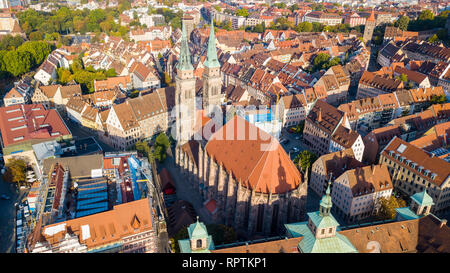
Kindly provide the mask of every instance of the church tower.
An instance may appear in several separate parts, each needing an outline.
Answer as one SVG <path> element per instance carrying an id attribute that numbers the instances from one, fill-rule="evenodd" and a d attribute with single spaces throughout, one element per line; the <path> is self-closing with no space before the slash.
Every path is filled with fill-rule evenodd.
<path id="1" fill-rule="evenodd" d="M 374 16 L 374 11 L 373 9 L 369 17 L 366 21 L 365 26 L 363 38 L 364 42 L 366 45 L 369 44 L 372 39 L 373 33 L 376 25 L 375 14 Z"/>
<path id="2" fill-rule="evenodd" d="M 180 54 L 177 66 L 175 98 L 176 112 L 176 137 L 179 146 L 185 143 L 194 135 L 193 129 L 195 120 L 195 79 L 193 73 L 193 68 L 191 61 L 186 30 L 184 23 L 182 26 L 182 36 L 180 48 Z"/>
<path id="3" fill-rule="evenodd" d="M 206 61 L 204 63 L 205 68 L 203 75 L 203 109 L 208 110 L 209 105 L 215 105 L 220 106 L 222 97 L 221 90 L 222 85 L 221 81 L 220 72 L 220 64 L 218 61 L 214 31 L 214 26 L 212 21 L 211 26 L 210 34 L 208 42 L 207 55 Z"/>

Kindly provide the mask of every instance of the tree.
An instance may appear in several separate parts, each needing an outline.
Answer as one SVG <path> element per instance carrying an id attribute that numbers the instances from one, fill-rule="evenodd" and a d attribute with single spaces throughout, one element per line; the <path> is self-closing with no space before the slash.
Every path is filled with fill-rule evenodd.
<path id="1" fill-rule="evenodd" d="M 2 38 L 0 40 L 0 50 L 13 50 L 20 46 L 24 41 L 24 39 L 20 36 L 13 36 L 9 34 L 2 36 Z"/>
<path id="2" fill-rule="evenodd" d="M 44 33 L 40 31 L 36 31 L 31 33 L 30 32 L 29 39 L 32 41 L 38 41 L 43 39 L 44 35 Z"/>
<path id="3" fill-rule="evenodd" d="M 26 51 L 21 51 L 13 50 L 15 51 L 10 51 L 6 53 L 3 57 L 3 60 L 6 66 L 6 70 L 14 76 L 18 76 L 30 71 L 33 65 L 33 57 L 31 53 Z"/>
<path id="4" fill-rule="evenodd" d="M 264 28 L 262 24 L 257 24 L 253 29 L 253 31 L 258 33 L 262 33 L 264 32 Z"/>
<path id="5" fill-rule="evenodd" d="M 378 204 L 379 207 L 376 216 L 378 218 L 381 220 L 387 220 L 394 219 L 396 215 L 396 211 L 395 208 L 399 208 L 407 206 L 406 205 L 405 201 L 403 199 L 397 198 L 393 195 L 392 194 L 389 198 L 385 198 L 385 197 L 379 199 Z"/>
<path id="6" fill-rule="evenodd" d="M 313 24 L 309 22 L 305 21 L 306 22 L 303 22 L 299 24 L 295 27 L 295 30 L 298 32 L 311 32 L 313 29 Z"/>
<path id="7" fill-rule="evenodd" d="M 291 10 L 291 12 L 295 12 L 294 11 L 299 9 L 298 4 L 294 4 L 288 8 L 290 9 L 288 10 Z"/>
<path id="8" fill-rule="evenodd" d="M 396 77 L 397 79 L 403 82 L 407 82 L 408 80 L 408 76 L 406 74 L 402 73 L 402 74 Z"/>
<path id="9" fill-rule="evenodd" d="M 318 157 L 314 154 L 307 150 L 303 150 L 305 151 L 300 152 L 294 160 L 294 163 L 298 165 L 304 173 L 315 161 L 316 161 Z"/>
<path id="10" fill-rule="evenodd" d="M 401 16 L 396 22 L 394 25 L 400 28 L 401 30 L 406 31 L 408 29 L 408 25 L 410 20 L 410 18 L 406 16 Z"/>
<path id="11" fill-rule="evenodd" d="M 40 65 L 47 57 L 51 52 L 52 50 L 51 46 L 47 42 L 35 41 L 28 41 L 19 46 L 17 50 L 31 53 L 31 54 L 36 65 Z"/>
<path id="12" fill-rule="evenodd" d="M 20 159 L 12 158 L 6 165 L 7 170 L 4 177 L 6 181 L 10 181 L 11 182 L 20 184 L 24 182 L 25 182 L 26 176 L 26 163 L 24 160 Z"/>
<path id="13" fill-rule="evenodd" d="M 172 86 L 175 84 L 171 82 L 173 81 L 172 80 L 168 73 L 169 72 L 165 72 L 163 73 L 164 77 L 164 83 L 168 86 Z"/>
<path id="14" fill-rule="evenodd" d="M 222 8 L 220 6 L 216 5 L 213 7 L 219 12 L 223 11 L 222 10 Z"/>
<path id="15" fill-rule="evenodd" d="M 117 76 L 117 74 L 114 68 L 111 68 L 105 71 L 105 76 L 108 77 L 113 77 Z"/>
<path id="16" fill-rule="evenodd" d="M 428 20 L 432 20 L 434 19 L 434 15 L 432 11 L 430 10 L 425 10 L 421 12 L 418 18 L 418 20 L 424 21 Z"/>
<path id="17" fill-rule="evenodd" d="M 313 63 L 313 68 L 315 71 L 318 70 L 323 69 L 323 66 L 329 61 L 330 57 L 331 56 L 325 53 L 320 53 L 314 58 Z"/>
<path id="18" fill-rule="evenodd" d="M 242 8 L 238 10 L 237 9 L 236 14 L 237 16 L 248 17 L 249 15 L 248 11 L 244 8 Z"/>
<path id="19" fill-rule="evenodd" d="M 153 154 L 154 158 L 158 160 L 159 162 L 163 162 L 165 160 L 167 153 L 166 155 L 167 150 L 170 146 L 170 141 L 169 139 L 165 133 L 161 132 L 156 138 L 154 146 L 154 149 Z"/>
<path id="20" fill-rule="evenodd" d="M 433 104 L 442 104 L 447 102 L 447 100 L 445 94 L 438 96 L 434 95 L 434 97 L 433 95 L 430 101 Z"/>
<path id="21" fill-rule="evenodd" d="M 429 38 L 428 41 L 430 43 L 434 43 L 439 41 L 439 37 L 435 34 Z"/>
<path id="22" fill-rule="evenodd" d="M 339 64 L 340 63 L 340 59 L 339 57 L 335 57 L 333 58 L 324 64 L 322 66 L 323 69 L 327 69 L 331 67 Z"/>

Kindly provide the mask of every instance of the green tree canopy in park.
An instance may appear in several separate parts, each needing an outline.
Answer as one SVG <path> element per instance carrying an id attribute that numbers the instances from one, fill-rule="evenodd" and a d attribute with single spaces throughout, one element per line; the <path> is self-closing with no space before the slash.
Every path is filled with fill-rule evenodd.
<path id="1" fill-rule="evenodd" d="M 41 64 L 47 57 L 51 52 L 52 50 L 51 45 L 45 42 L 31 41 L 29 41 L 24 43 L 17 48 L 18 51 L 25 51 L 31 53 L 33 60 L 35 64 Z"/>

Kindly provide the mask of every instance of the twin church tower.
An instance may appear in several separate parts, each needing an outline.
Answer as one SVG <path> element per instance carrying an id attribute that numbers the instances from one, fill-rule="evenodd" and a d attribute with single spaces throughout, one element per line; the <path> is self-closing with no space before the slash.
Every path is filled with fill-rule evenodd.
<path id="1" fill-rule="evenodd" d="M 177 124 L 177 136 L 181 142 L 186 142 L 194 133 L 194 123 L 197 111 L 195 98 L 196 94 L 195 90 L 196 80 L 194 76 L 194 69 L 192 65 L 185 26 L 183 22 L 182 29 L 182 35 L 180 49 L 180 54 L 177 66 L 175 100 L 175 104 L 178 108 L 176 120 Z M 210 113 L 211 106 L 217 105 L 220 106 L 222 98 L 221 89 L 222 86 L 220 74 L 220 64 L 217 55 L 213 21 L 211 24 L 208 44 L 206 61 L 204 63 L 203 83 L 202 102 L 202 109 Z"/>

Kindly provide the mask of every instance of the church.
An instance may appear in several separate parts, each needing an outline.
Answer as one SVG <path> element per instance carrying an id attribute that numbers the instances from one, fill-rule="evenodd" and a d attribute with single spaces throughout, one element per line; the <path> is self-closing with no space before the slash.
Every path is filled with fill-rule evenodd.
<path id="1" fill-rule="evenodd" d="M 302 175 L 281 146 L 277 139 L 238 116 L 231 117 L 222 127 L 222 120 L 212 119 L 213 106 L 220 110 L 223 99 L 220 66 L 217 56 L 213 23 L 211 25 L 206 61 L 204 62 L 202 107 L 197 107 L 195 97 L 195 83 L 185 27 L 183 26 L 179 60 L 177 65 L 176 88 L 175 98 L 177 107 L 176 111 L 176 127 L 177 143 L 175 155 L 177 165 L 186 179 L 201 195 L 207 208 L 211 212 L 214 222 L 231 226 L 237 231 L 241 231 L 249 236 L 279 234 L 284 224 L 301 220 L 305 217 L 306 205 L 307 184 Z M 208 137 L 203 134 L 205 126 L 213 133 Z"/>

